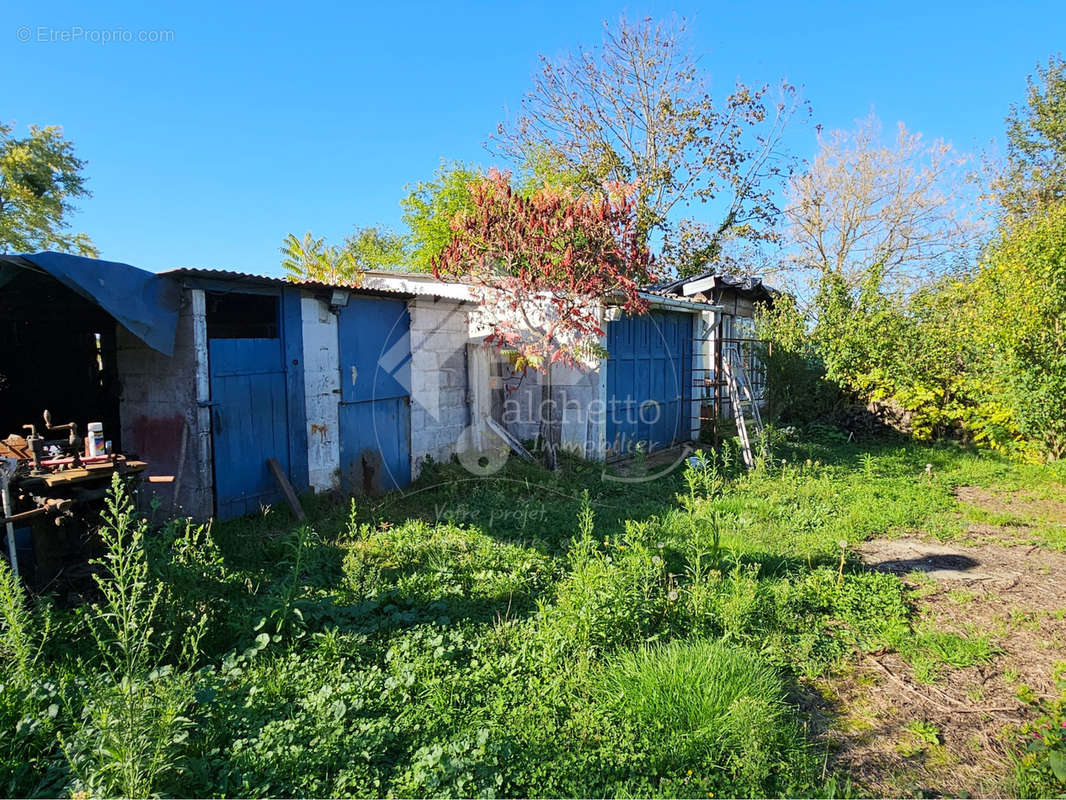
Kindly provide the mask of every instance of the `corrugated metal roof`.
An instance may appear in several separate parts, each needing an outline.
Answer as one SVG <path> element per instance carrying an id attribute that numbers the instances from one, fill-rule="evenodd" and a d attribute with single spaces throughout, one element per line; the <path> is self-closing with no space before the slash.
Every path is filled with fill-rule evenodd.
<path id="1" fill-rule="evenodd" d="M 385 287 L 367 287 L 344 284 L 333 284 L 317 281 L 292 281 L 284 278 L 220 269 L 194 268 L 178 268 L 159 273 L 162 275 L 175 278 L 188 278 L 253 284 L 257 285 L 286 286 L 311 289 L 332 290 L 338 288 L 361 294 L 374 295 L 385 294 L 409 297 L 411 292 Z"/>
<path id="2" fill-rule="evenodd" d="M 657 304 L 695 311 L 720 311 L 722 307 L 696 297 L 683 297 L 665 292 L 644 288 L 639 291 L 653 306 Z"/>
<path id="3" fill-rule="evenodd" d="M 378 271 L 364 273 L 363 285 L 370 288 L 377 287 L 385 287 L 389 291 L 403 291 L 411 294 L 463 301 L 473 301 L 472 285 L 454 281 L 443 281 L 425 273 L 409 273 Z"/>
<path id="4" fill-rule="evenodd" d="M 408 297 L 419 295 L 459 300 L 471 300 L 469 284 L 453 281 L 442 281 L 427 273 L 397 272 L 378 270 L 365 272 L 360 285 L 332 284 L 315 281 L 293 281 L 282 278 L 221 269 L 193 268 L 177 268 L 159 274 L 172 277 L 249 283 L 258 285 L 289 286 L 312 289 L 330 290 L 339 288 L 367 295 L 383 294 Z M 693 297 L 681 297 L 659 285 L 641 288 L 641 293 L 654 302 L 654 297 L 662 298 L 671 304 L 697 310 L 712 310 L 720 308 L 708 301 Z"/>
<path id="5" fill-rule="evenodd" d="M 447 297 L 455 299 L 473 299 L 470 294 L 471 284 L 454 281 L 443 281 L 425 273 L 413 273 L 382 271 L 366 272 L 364 283 L 371 285 L 391 284 L 395 286 L 400 286 L 413 293 Z M 657 297 L 667 301 L 673 305 L 694 310 L 712 310 L 720 308 L 701 298 L 678 297 L 677 295 L 652 288 L 645 288 L 640 291 L 650 300 Z M 608 293 L 608 299 L 621 297 L 621 291 Z"/>

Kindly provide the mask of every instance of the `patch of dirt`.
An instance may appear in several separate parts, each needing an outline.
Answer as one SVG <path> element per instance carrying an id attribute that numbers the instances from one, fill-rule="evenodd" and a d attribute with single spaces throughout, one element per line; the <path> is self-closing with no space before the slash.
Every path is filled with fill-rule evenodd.
<path id="1" fill-rule="evenodd" d="M 833 719 L 828 721 L 827 738 L 835 750 L 830 765 L 844 769 L 873 794 L 888 796 L 980 796 L 1009 794 L 1014 733 L 1033 713 L 1017 696 L 1023 685 L 1042 697 L 1053 693 L 1052 672 L 1066 657 L 1066 555 L 1038 547 L 944 544 L 913 538 L 867 541 L 859 550 L 870 567 L 900 575 L 918 590 L 923 625 L 964 635 L 987 635 L 999 651 L 990 663 L 961 669 L 945 669 L 935 685 L 917 681 L 910 666 L 896 653 L 865 655 L 851 673 L 816 684 Z"/>
<path id="2" fill-rule="evenodd" d="M 1006 514 L 1033 522 L 1045 521 L 1066 523 L 1066 486 L 1049 486 L 1044 491 L 1024 490 L 999 490 L 973 486 L 960 486 L 955 491 L 956 498 L 960 502 L 994 514 Z"/>

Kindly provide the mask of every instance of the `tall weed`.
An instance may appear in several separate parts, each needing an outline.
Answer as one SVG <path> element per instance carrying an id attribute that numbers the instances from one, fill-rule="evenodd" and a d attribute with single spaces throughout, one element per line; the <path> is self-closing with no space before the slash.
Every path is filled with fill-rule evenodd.
<path id="1" fill-rule="evenodd" d="M 74 789 L 104 796 L 148 797 L 159 790 L 162 781 L 175 767 L 191 721 L 184 715 L 193 698 L 192 676 L 187 671 L 197 654 L 205 622 L 196 623 L 180 632 L 158 629 L 163 587 L 150 573 L 146 549 L 147 521 L 136 514 L 127 488 L 117 473 L 113 478 L 99 534 L 106 550 L 104 556 L 92 563 L 99 569 L 94 577 L 102 598 L 85 619 L 97 647 L 102 680 L 92 689 L 83 709 L 81 721 L 71 736 L 60 740 L 74 780 Z M 162 663 L 174 641 L 185 659 L 184 672 Z"/>
<path id="2" fill-rule="evenodd" d="M 6 561 L 0 558 L 0 652 L 7 666 L 6 681 L 18 686 L 27 686 L 36 675 L 38 662 L 43 647 L 49 636 L 51 625 L 50 607 L 45 603 L 40 603 L 36 614 L 32 613 L 29 607 L 19 579 L 14 573 Z"/>

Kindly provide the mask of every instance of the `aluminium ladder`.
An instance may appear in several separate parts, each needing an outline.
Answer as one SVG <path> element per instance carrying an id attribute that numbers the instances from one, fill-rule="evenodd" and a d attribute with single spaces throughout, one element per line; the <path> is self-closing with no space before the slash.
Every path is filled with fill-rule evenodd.
<path id="1" fill-rule="evenodd" d="M 752 425 L 757 436 L 762 433 L 763 425 L 757 402 L 751 390 L 750 384 L 739 353 L 736 347 L 727 347 L 723 361 L 723 370 L 732 408 L 745 465 L 749 468 L 754 468 L 755 464 L 745 411 L 745 406 L 750 413 Z"/>

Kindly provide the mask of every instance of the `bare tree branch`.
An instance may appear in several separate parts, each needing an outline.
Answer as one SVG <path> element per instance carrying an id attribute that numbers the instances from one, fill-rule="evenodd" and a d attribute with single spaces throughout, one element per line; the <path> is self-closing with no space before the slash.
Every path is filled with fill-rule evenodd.
<path id="1" fill-rule="evenodd" d="M 622 20 L 614 25 L 605 24 L 601 46 L 556 60 L 541 57 L 542 67 L 516 118 L 500 125 L 493 139 L 497 151 L 528 168 L 539 163 L 570 174 L 582 192 L 603 196 L 606 183 L 624 182 L 636 185 L 637 227 L 645 242 L 655 232 L 664 234 L 665 260 L 678 271 L 692 271 L 731 238 L 772 242 L 780 211 L 774 201 L 774 190 L 791 176 L 794 162 L 780 148 L 784 128 L 801 105 L 796 88 L 782 81 L 773 102 L 768 85 L 753 89 L 740 82 L 725 100 L 713 98 L 692 52 L 686 46 L 685 21 Z M 673 219 L 679 206 L 697 202 L 723 208 L 721 221 L 715 225 Z"/>
<path id="2" fill-rule="evenodd" d="M 900 123 L 894 141 L 883 142 L 880 123 L 872 114 L 851 131 L 838 130 L 820 137 L 820 150 L 807 172 L 792 179 L 785 214 L 789 224 L 795 266 L 815 276 L 836 275 L 851 289 L 858 287 L 874 267 L 880 270 L 887 289 L 902 290 L 949 269 L 951 258 L 973 244 L 983 228 L 979 221 L 966 213 L 960 200 L 967 195 L 965 167 L 969 159 L 941 140 L 928 143 Z"/>

